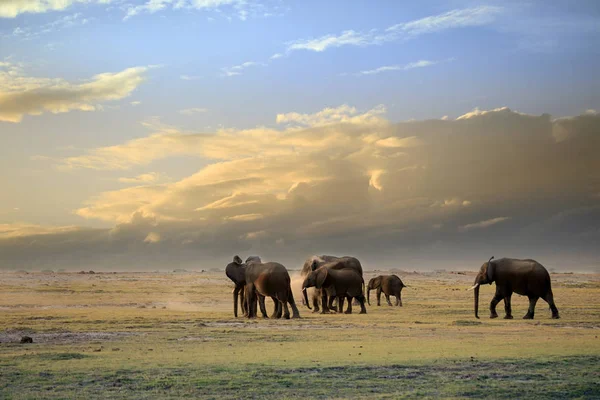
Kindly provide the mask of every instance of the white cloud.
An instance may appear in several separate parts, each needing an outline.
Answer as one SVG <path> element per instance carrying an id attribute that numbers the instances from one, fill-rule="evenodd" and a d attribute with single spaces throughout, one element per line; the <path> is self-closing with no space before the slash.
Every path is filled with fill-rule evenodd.
<path id="1" fill-rule="evenodd" d="M 135 6 L 130 5 L 124 18 L 126 20 L 136 15 L 144 13 L 155 13 L 163 10 L 169 7 L 176 10 L 180 9 L 197 10 L 201 11 L 206 10 L 218 10 L 216 11 L 230 10 L 242 21 L 255 14 L 255 9 L 260 9 L 261 5 L 254 4 L 245 0 L 150 0 L 143 4 Z"/>
<path id="2" fill-rule="evenodd" d="M 386 29 L 387 33 L 404 35 L 412 37 L 428 33 L 432 33 L 450 29 L 487 25 L 491 23 L 495 20 L 496 16 L 503 12 L 502 7 L 490 6 L 485 5 L 476 7 L 463 9 L 456 9 L 445 13 L 427 17 L 413 21 L 394 25 Z"/>
<path id="3" fill-rule="evenodd" d="M 402 39 L 406 40 L 423 34 L 443 31 L 451 29 L 485 25 L 493 22 L 496 16 L 502 12 L 502 7 L 481 6 L 479 7 L 453 10 L 448 12 L 404 23 L 397 24 L 389 27 L 382 32 L 375 29 L 365 32 L 359 32 L 352 30 L 345 31 L 340 34 L 331 34 L 312 39 L 290 42 L 287 46 L 287 52 L 303 50 L 322 52 L 330 48 L 346 46 L 365 46 L 378 45 L 388 42 Z"/>
<path id="4" fill-rule="evenodd" d="M 192 115 L 200 113 L 206 113 L 208 110 L 205 108 L 187 108 L 189 109 L 184 109 L 179 111 L 180 114 L 187 115 Z"/>
<path id="5" fill-rule="evenodd" d="M 483 229 L 497 224 L 506 221 L 510 219 L 510 217 L 499 217 L 491 219 L 490 219 L 474 223 L 464 225 L 459 227 L 460 232 L 464 232 L 475 229 Z"/>
<path id="6" fill-rule="evenodd" d="M 104 73 L 96 75 L 86 82 L 74 84 L 61 79 L 39 78 L 26 76 L 20 64 L 5 63 L 0 66 L 0 121 L 13 122 L 20 122 L 24 115 L 39 115 L 45 112 L 58 113 L 63 113 L 75 110 L 91 111 L 99 108 L 102 102 L 118 100 L 129 96 L 145 79 L 145 75 L 149 67 L 139 67 L 129 68 L 117 73 Z"/>
<path id="7" fill-rule="evenodd" d="M 180 75 L 180 79 L 183 80 L 191 81 L 192 80 L 197 80 L 202 79 L 202 76 L 183 75 L 182 75 Z"/>
<path id="8" fill-rule="evenodd" d="M 14 37 L 24 39 L 29 39 L 50 34 L 50 33 L 73 27 L 85 25 L 89 22 L 89 18 L 83 18 L 81 13 L 76 13 L 70 15 L 64 16 L 52 22 L 38 26 L 34 28 L 24 27 L 25 28 L 18 27 L 13 30 L 12 35 Z M 47 46 L 49 50 L 53 50 L 53 45 Z"/>
<path id="9" fill-rule="evenodd" d="M 383 43 L 384 39 L 373 35 L 372 33 L 362 33 L 351 30 L 347 30 L 338 35 L 330 34 L 315 39 L 303 40 L 299 40 L 288 44 L 287 49 L 288 52 L 299 50 L 306 50 L 318 52 L 322 52 L 329 48 L 333 48 L 345 46 L 364 46 Z"/>
<path id="10" fill-rule="evenodd" d="M 221 69 L 222 73 L 222 76 L 229 77 L 234 76 L 241 75 L 242 71 L 246 69 L 251 67 L 266 66 L 266 65 L 267 64 L 258 62 L 250 61 L 249 61 L 235 66 Z"/>
<path id="11" fill-rule="evenodd" d="M 0 18 L 13 18 L 24 13 L 42 13 L 52 11 L 62 11 L 76 4 L 107 4 L 111 2 L 111 0 L 2 0 L 0 3 Z"/>

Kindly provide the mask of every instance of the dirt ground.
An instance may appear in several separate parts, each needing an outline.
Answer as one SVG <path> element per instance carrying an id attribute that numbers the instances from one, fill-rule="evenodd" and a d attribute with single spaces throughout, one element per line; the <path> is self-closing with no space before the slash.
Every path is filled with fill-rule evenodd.
<path id="1" fill-rule="evenodd" d="M 473 293 L 466 291 L 472 284 L 476 272 L 442 271 L 425 273 L 394 271 L 409 287 L 402 292 L 403 307 L 389 307 L 382 296 L 382 306 L 377 308 L 374 292 L 366 315 L 313 314 L 301 304 L 297 271 L 292 271 L 295 298 L 302 318 L 297 320 L 246 319 L 233 317 L 232 284 L 223 272 L 135 273 L 41 273 L 7 272 L 0 275 L 0 398 L 181 398 L 318 398 L 481 397 L 500 398 L 523 395 L 544 398 L 600 398 L 600 274 L 552 274 L 554 297 L 562 318 L 553 321 L 546 302 L 538 301 L 535 321 L 519 319 L 527 312 L 528 299 L 513 295 L 513 320 L 489 319 L 487 309 L 494 292 L 494 286 L 481 288 L 480 321 L 473 316 Z M 365 280 L 390 271 L 365 272 Z M 19 344 L 22 335 L 32 337 L 33 344 Z M 273 303 L 267 299 L 267 308 L 270 314 Z M 502 302 L 497 311 L 503 316 Z"/>

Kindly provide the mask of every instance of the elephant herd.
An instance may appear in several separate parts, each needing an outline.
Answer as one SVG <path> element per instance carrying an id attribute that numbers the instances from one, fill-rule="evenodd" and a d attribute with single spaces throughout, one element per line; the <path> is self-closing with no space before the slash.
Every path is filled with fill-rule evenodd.
<path id="1" fill-rule="evenodd" d="M 324 255 L 308 257 L 301 270 L 303 302 L 311 311 L 326 314 L 332 311 L 348 314 L 352 313 L 352 303 L 359 305 L 361 314 L 366 313 L 365 300 L 365 286 L 362 266 L 358 258 L 347 256 L 340 257 Z M 288 303 L 292 311 L 291 319 L 300 317 L 292 292 L 290 275 L 284 265 L 274 262 L 263 263 L 259 256 L 248 257 L 244 263 L 237 254 L 225 269 L 226 275 L 234 282 L 233 298 L 234 316 L 238 317 L 238 299 L 243 315 L 249 318 L 257 318 L 257 304 L 264 318 L 268 318 L 265 305 L 265 298 L 270 297 L 275 305 L 273 313 L 270 318 L 290 318 Z M 504 299 L 506 319 L 512 319 L 511 298 L 513 293 L 529 296 L 529 309 L 523 319 L 533 319 L 535 306 L 538 299 L 542 298 L 549 304 L 553 318 L 559 318 L 559 314 L 554 302 L 549 272 L 535 260 L 527 259 L 523 260 L 506 258 L 496 260 L 492 257 L 482 265 L 470 290 L 474 290 L 474 305 L 475 317 L 478 318 L 479 292 L 480 285 L 496 283 L 496 292 L 490 304 L 490 318 L 497 318 L 496 304 Z M 370 306 L 370 290 L 376 290 L 378 307 L 380 304 L 381 292 L 385 295 L 388 305 L 392 306 L 390 295 L 396 298 L 395 306 L 402 306 L 401 291 L 406 286 L 397 275 L 380 275 L 371 279 L 366 286 L 367 294 L 367 302 Z M 342 311 L 346 299 L 348 303 L 346 311 Z M 311 288 L 310 299 L 308 292 Z"/>

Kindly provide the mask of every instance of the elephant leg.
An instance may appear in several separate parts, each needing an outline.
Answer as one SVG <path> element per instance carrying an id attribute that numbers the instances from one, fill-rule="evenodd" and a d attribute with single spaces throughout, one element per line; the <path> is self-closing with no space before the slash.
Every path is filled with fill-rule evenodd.
<path id="1" fill-rule="evenodd" d="M 377 288 L 377 294 L 376 292 L 377 298 L 377 306 L 381 306 L 380 302 L 381 292 L 382 292 L 380 287 Z"/>
<path id="2" fill-rule="evenodd" d="M 353 298 L 351 296 L 347 295 L 346 294 L 346 298 L 348 302 L 348 306 L 346 312 L 345 310 L 345 314 L 351 314 L 352 312 L 352 302 Z"/>
<path id="3" fill-rule="evenodd" d="M 233 295 L 234 311 L 234 317 L 238 318 L 238 297 L 240 290 L 241 289 L 237 286 L 236 286 L 233 291 Z M 243 304 L 243 297 L 241 300 Z"/>
<path id="4" fill-rule="evenodd" d="M 256 296 L 254 292 L 254 286 L 251 284 L 247 284 L 246 287 L 246 300 L 248 313 L 247 317 L 250 318 L 255 318 L 256 316 Z"/>
<path id="5" fill-rule="evenodd" d="M 240 290 L 240 302 L 242 311 L 242 315 L 245 317 L 247 317 L 248 313 L 248 307 L 245 298 L 245 288 L 243 285 Z"/>
<path id="6" fill-rule="evenodd" d="M 268 318 L 267 312 L 266 311 L 265 300 L 265 296 L 262 295 L 257 293 L 259 305 L 260 307 L 261 313 L 263 317 L 264 318 Z"/>
<path id="7" fill-rule="evenodd" d="M 343 312 L 343 308 L 344 298 L 343 296 L 338 296 L 338 312 L 341 314 Z"/>
<path id="8" fill-rule="evenodd" d="M 282 304 L 284 312 L 283 317 L 283 318 L 288 319 L 290 319 L 290 313 L 287 305 L 287 301 L 283 301 Z"/>
<path id="9" fill-rule="evenodd" d="M 335 310 L 336 305 L 334 305 L 336 298 L 335 296 L 329 296 L 328 307 L 331 310 Z"/>
<path id="10" fill-rule="evenodd" d="M 280 307 L 280 303 L 276 297 L 272 296 L 271 299 L 273 300 L 274 304 L 274 309 L 273 314 L 269 317 L 272 319 L 280 318 L 281 316 Z M 279 313 L 279 317 L 278 315 Z"/>
<path id="11" fill-rule="evenodd" d="M 330 309 L 328 307 L 328 299 L 327 294 L 325 290 L 323 290 L 322 293 L 322 299 L 321 297 L 322 302 L 321 306 L 322 306 L 321 314 L 328 314 L 330 313 Z"/>
<path id="12" fill-rule="evenodd" d="M 317 313 L 320 311 L 319 302 L 320 293 L 315 289 L 313 292 L 312 300 L 313 306 L 313 313 Z"/>
<path id="13" fill-rule="evenodd" d="M 365 300 L 364 295 L 360 295 L 360 296 L 356 298 L 361 308 L 360 314 L 366 314 L 367 312 L 365 306 Z"/>
<path id="14" fill-rule="evenodd" d="M 390 296 L 389 295 L 384 293 L 384 294 L 386 298 L 387 304 L 390 306 L 392 306 L 390 299 Z"/>
<path id="15" fill-rule="evenodd" d="M 522 318 L 525 319 L 534 319 L 535 307 L 536 304 L 539 298 L 540 297 L 534 296 L 529 296 L 529 308 L 527 314 Z"/>
<path id="16" fill-rule="evenodd" d="M 300 318 L 299 311 L 296 305 L 291 288 L 289 288 L 288 291 L 288 301 L 291 307 L 292 311 L 292 318 Z"/>
<path id="17" fill-rule="evenodd" d="M 401 296 L 401 292 L 399 291 L 396 296 L 397 302 L 397 304 L 396 305 L 401 307 L 403 306 Z"/>
<path id="18" fill-rule="evenodd" d="M 558 310 L 554 302 L 553 295 L 551 291 L 549 291 L 543 298 L 549 305 L 552 312 L 552 318 L 554 319 L 558 319 L 560 318 Z"/>
<path id="19" fill-rule="evenodd" d="M 490 304 L 490 318 L 497 318 L 498 316 L 497 312 L 496 311 L 496 305 L 502 300 L 503 296 L 497 291 Z"/>
<path id="20" fill-rule="evenodd" d="M 505 311 L 505 315 L 504 319 L 513 319 L 511 307 L 511 299 L 512 293 L 508 293 L 504 298 Z"/>

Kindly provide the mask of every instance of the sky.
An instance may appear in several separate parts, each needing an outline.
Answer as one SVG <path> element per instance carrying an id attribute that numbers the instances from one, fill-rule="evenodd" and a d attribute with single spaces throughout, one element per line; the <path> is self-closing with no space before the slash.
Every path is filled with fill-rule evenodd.
<path id="1" fill-rule="evenodd" d="M 235 256 L 255 255 L 298 269 L 311 254 L 355 255 L 366 269 L 397 268 L 405 270 L 476 269 L 491 256 L 535 259 L 553 270 L 599 271 L 600 267 L 600 35 L 600 4 L 596 1 L 437 1 L 141 0 L 0 0 L 0 269 L 123 269 L 222 268 Z"/>

